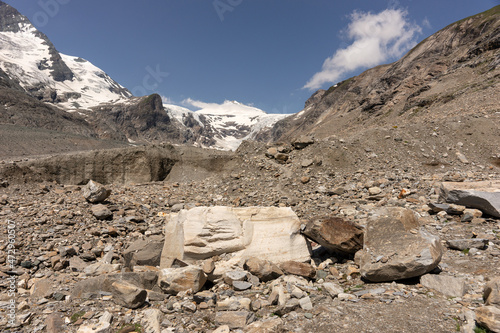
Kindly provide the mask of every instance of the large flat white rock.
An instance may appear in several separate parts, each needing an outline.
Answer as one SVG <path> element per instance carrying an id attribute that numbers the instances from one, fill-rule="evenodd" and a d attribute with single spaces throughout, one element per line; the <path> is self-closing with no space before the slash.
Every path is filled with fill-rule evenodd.
<path id="1" fill-rule="evenodd" d="M 277 263 L 288 261 L 305 261 L 310 260 L 310 252 L 306 240 L 300 233 L 300 221 L 296 214 L 289 208 L 269 207 L 258 207 L 240 208 L 218 206 L 214 207 L 198 207 L 188 210 L 183 210 L 178 213 L 173 213 L 166 217 L 165 231 L 165 243 L 163 248 L 160 267 L 169 267 L 174 259 L 178 259 L 188 263 L 192 263 L 218 255 L 229 253 L 233 255 L 231 261 L 255 257 Z"/>

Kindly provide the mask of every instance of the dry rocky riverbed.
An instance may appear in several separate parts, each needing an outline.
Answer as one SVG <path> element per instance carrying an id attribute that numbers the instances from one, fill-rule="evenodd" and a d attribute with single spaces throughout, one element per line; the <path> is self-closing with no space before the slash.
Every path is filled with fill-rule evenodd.
<path id="1" fill-rule="evenodd" d="M 475 311 L 485 305 L 484 290 L 486 285 L 500 276 L 500 219 L 472 210 L 464 211 L 465 207 L 452 206 L 443 211 L 432 205 L 439 202 L 439 190 L 442 182 L 498 181 L 500 176 L 496 167 L 466 164 L 417 170 L 392 164 L 363 167 L 352 173 L 331 167 L 309 148 L 299 150 L 277 148 L 268 150 L 254 148 L 239 152 L 239 168 L 222 171 L 202 180 L 176 179 L 140 184 L 105 184 L 111 195 L 100 203 L 89 203 L 82 195 L 82 186 L 51 183 L 11 184 L 5 178 L 0 188 L 0 274 L 1 278 L 0 325 L 4 332 L 315 332 L 473 332 Z M 242 263 L 234 268 L 239 274 L 231 271 L 213 282 L 205 282 L 200 292 L 188 290 L 168 294 L 157 288 L 158 268 L 147 266 L 158 264 L 164 241 L 164 228 L 167 213 L 204 206 L 253 207 L 291 207 L 304 225 L 318 217 L 340 217 L 364 228 L 377 209 L 385 207 L 407 208 L 418 214 L 422 230 L 439 237 L 443 252 L 439 265 L 423 277 L 394 281 L 372 282 L 362 277 L 359 257 L 345 253 L 331 253 L 312 241 L 313 258 L 304 265 L 278 265 L 272 278 L 257 278 L 259 272 Z M 225 253 L 199 263 L 201 268 L 209 274 L 211 264 L 226 259 Z M 9 256 L 9 230 L 15 230 L 15 258 Z M 425 276 L 444 276 L 450 279 L 438 285 L 425 280 Z M 16 316 L 15 326 L 10 325 L 9 316 L 14 311 Z M 11 281 L 15 281 L 16 290 L 13 298 L 10 294 Z M 130 246 L 138 255 L 132 259 Z M 15 299 L 15 312 L 10 306 Z M 180 260 L 174 267 L 184 266 Z M 131 260 L 137 260 L 131 270 Z"/>

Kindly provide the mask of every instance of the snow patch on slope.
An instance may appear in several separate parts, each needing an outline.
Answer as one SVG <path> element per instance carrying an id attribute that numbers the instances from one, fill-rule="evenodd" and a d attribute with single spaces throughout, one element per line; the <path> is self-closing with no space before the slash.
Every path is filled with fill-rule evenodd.
<path id="1" fill-rule="evenodd" d="M 63 96 L 62 101 L 58 105 L 68 110 L 95 106 L 103 102 L 120 101 L 131 97 L 130 93 L 109 77 L 106 73 L 89 62 L 80 58 L 61 54 L 62 59 L 74 74 L 74 78 L 63 82 L 55 81 L 51 75 L 50 69 L 52 65 L 51 57 L 48 46 L 43 39 L 36 35 L 37 30 L 30 24 L 19 23 L 20 32 L 0 32 L 0 66 L 10 77 L 19 81 L 20 85 L 27 90 L 43 87 L 50 90 L 55 90 L 58 96 Z"/>
<path id="2" fill-rule="evenodd" d="M 117 93 L 116 91 L 124 88 L 109 77 L 105 72 L 88 61 L 78 57 L 60 54 L 62 59 L 75 75 L 74 79 L 71 81 L 57 82 L 56 89 L 63 91 L 72 91 L 80 93 L 81 97 L 77 99 L 76 103 L 85 108 L 105 102 L 116 102 L 127 99 L 132 96 L 131 94 Z"/>

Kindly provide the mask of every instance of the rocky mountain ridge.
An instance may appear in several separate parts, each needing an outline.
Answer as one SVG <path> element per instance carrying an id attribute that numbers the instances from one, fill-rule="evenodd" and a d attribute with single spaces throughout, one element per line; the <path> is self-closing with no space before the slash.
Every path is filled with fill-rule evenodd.
<path id="1" fill-rule="evenodd" d="M 500 111 L 496 99 L 500 91 L 500 5 L 487 11 L 452 24 L 422 41 L 402 58 L 394 63 L 380 66 L 370 69 L 357 76 L 334 85 L 327 90 L 319 90 L 307 101 L 304 110 L 278 122 L 271 130 L 261 134 L 260 137 L 272 141 L 289 140 L 309 133 L 319 139 L 345 136 L 369 128 L 387 128 L 418 123 L 437 126 L 454 117 L 487 117 Z"/>

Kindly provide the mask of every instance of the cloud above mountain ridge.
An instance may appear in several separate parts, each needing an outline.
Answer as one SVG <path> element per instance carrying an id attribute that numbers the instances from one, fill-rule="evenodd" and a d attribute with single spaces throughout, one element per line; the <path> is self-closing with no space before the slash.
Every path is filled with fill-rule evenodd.
<path id="1" fill-rule="evenodd" d="M 387 9 L 377 14 L 355 11 L 350 16 L 351 21 L 346 30 L 347 37 L 354 41 L 348 46 L 337 50 L 334 55 L 324 61 L 321 71 L 317 73 L 304 85 L 303 89 L 315 90 L 320 88 L 326 83 L 335 83 L 341 80 L 345 74 L 361 68 L 370 68 L 401 56 L 416 44 L 416 38 L 422 31 L 420 26 L 409 21 L 407 11 L 399 9 Z"/>

